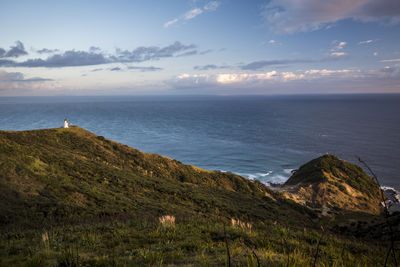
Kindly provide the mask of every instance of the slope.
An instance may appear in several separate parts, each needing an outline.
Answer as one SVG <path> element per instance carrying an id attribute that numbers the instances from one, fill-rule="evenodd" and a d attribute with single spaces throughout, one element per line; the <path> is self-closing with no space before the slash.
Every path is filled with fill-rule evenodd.
<path id="1" fill-rule="evenodd" d="M 281 215 L 288 218 L 307 217 L 312 213 L 301 207 L 293 208 L 294 204 L 262 184 L 233 174 L 203 170 L 159 155 L 146 153 L 106 139 L 78 127 L 64 129 L 50 129 L 16 132 L 0 131 L 0 183 L 1 187 L 0 212 L 0 223 L 4 224 L 20 222 L 29 223 L 67 221 L 80 220 L 94 216 L 150 216 L 171 213 L 186 216 L 197 214 L 266 219 Z"/>

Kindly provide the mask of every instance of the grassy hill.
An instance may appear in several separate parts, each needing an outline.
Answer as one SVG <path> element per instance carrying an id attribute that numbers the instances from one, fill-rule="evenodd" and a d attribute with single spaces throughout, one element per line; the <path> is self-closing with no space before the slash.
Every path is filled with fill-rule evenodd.
<path id="1" fill-rule="evenodd" d="M 381 191 L 379 185 L 359 167 L 348 162 L 339 159 L 332 155 L 325 155 L 307 163 L 299 168 L 288 180 L 284 185 L 282 189 L 286 196 L 301 204 L 318 209 L 323 209 L 323 213 L 328 213 L 337 212 L 345 210 L 356 211 L 374 214 L 381 214 L 381 209 L 380 204 L 382 200 L 381 195 Z"/>
<path id="2" fill-rule="evenodd" d="M 0 130 L 0 265 L 58 266 L 161 265 L 223 265 L 229 261 L 235 265 L 257 266 L 257 262 L 265 266 L 296 265 L 308 266 L 315 261 L 319 264 L 369 265 L 384 261 L 386 251 L 385 240 L 367 239 L 362 242 L 354 239 L 354 232 L 347 231 L 339 233 L 329 218 L 322 217 L 314 211 L 287 198 L 280 192 L 275 192 L 259 182 L 246 179 L 237 175 L 200 169 L 159 155 L 146 153 L 106 139 L 78 127 L 65 129 L 50 129 L 16 132 Z M 366 215 L 366 219 L 381 223 L 381 217 Z M 320 225 L 326 225 L 322 231 Z M 230 257 L 228 261 L 227 247 Z"/>
<path id="3" fill-rule="evenodd" d="M 285 217 L 294 217 L 284 212 L 306 214 L 305 209 L 299 211 L 288 208 L 294 204 L 284 201 L 278 204 L 277 199 L 283 200 L 282 196 L 274 192 L 264 185 L 230 173 L 214 172 L 182 164 L 178 161 L 154 154 L 145 153 L 121 144 L 116 143 L 77 127 L 65 129 L 51 129 L 20 132 L 0 132 L 0 170 L 2 197 L 0 204 L 0 223 L 6 224 L 11 222 L 36 223 L 47 218 L 51 219 L 48 224 L 61 218 L 64 222 L 69 216 L 72 221 L 93 216 L 113 216 L 117 214 L 132 214 L 137 212 L 151 216 L 173 213 L 185 216 L 217 213 L 226 217 L 265 218 L 275 216 L 272 212 L 279 208 Z M 29 221 L 24 221 L 26 216 L 30 217 Z"/>

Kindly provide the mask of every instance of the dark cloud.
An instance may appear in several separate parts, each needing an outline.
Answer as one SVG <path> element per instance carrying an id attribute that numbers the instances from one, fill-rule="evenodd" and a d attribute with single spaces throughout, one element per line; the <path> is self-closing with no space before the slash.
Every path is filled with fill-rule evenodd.
<path id="1" fill-rule="evenodd" d="M 97 47 L 92 47 L 87 51 L 71 50 L 51 55 L 44 59 L 40 58 L 35 58 L 20 62 L 12 60 L 0 60 L 0 66 L 7 67 L 40 67 L 55 68 L 62 67 L 85 66 L 98 65 L 112 63 L 125 63 L 149 61 L 164 58 L 180 56 L 187 56 L 197 54 L 196 45 L 185 45 L 179 42 L 176 42 L 168 46 L 162 47 L 153 46 L 145 47 L 139 47 L 131 51 L 125 50 L 117 49 L 114 55 L 107 55 L 102 52 L 96 52 L 101 49 Z M 17 45 L 9 50 L 3 52 L 4 56 L 2 57 L 16 57 L 25 53 L 23 45 L 21 42 L 17 42 Z M 48 53 L 58 51 L 44 48 L 38 51 L 40 53 Z M 157 70 L 159 69 L 150 69 L 146 71 Z"/>
<path id="2" fill-rule="evenodd" d="M 104 69 L 102 68 L 97 68 L 90 71 L 93 72 L 101 71 Z"/>
<path id="3" fill-rule="evenodd" d="M 57 49 L 50 49 L 44 48 L 36 51 L 40 54 L 53 53 L 60 51 Z"/>
<path id="4" fill-rule="evenodd" d="M 196 70 L 205 70 L 222 69 L 226 69 L 231 67 L 227 66 L 219 66 L 212 64 L 207 64 L 209 65 L 199 66 L 194 66 L 193 69 Z"/>
<path id="5" fill-rule="evenodd" d="M 146 72 L 159 71 L 163 69 L 161 68 L 152 66 L 148 67 L 131 66 L 129 67 L 128 68 L 128 69 L 133 70 L 140 70 L 142 72 Z"/>
<path id="6" fill-rule="evenodd" d="M 39 77 L 36 77 L 25 79 L 24 74 L 20 72 L 8 72 L 0 70 L 0 90 L 3 90 L 13 88 L 20 88 L 19 84 L 20 85 L 26 84 L 25 85 L 25 86 L 29 86 L 33 83 L 40 83 L 44 82 L 53 81 L 52 79 L 43 78 Z"/>
<path id="7" fill-rule="evenodd" d="M 110 60 L 106 58 L 103 54 L 90 52 L 70 50 L 65 52 L 61 54 L 56 54 L 51 56 L 44 60 L 39 58 L 35 59 L 30 59 L 26 61 L 18 63 L 14 61 L 13 66 L 24 67 L 50 67 L 48 68 L 57 67 L 85 66 L 104 64 L 109 62 L 110 64 Z"/>
<path id="8" fill-rule="evenodd" d="M 115 62 L 140 62 L 152 60 L 156 60 L 162 58 L 172 57 L 179 53 L 194 49 L 197 46 L 193 45 L 184 45 L 178 41 L 173 44 L 165 47 L 149 46 L 151 47 L 139 47 L 132 51 L 124 50 L 117 49 L 116 55 L 111 57 Z"/>
<path id="9" fill-rule="evenodd" d="M 216 69 L 219 67 L 213 64 L 207 64 L 209 65 L 199 66 L 194 66 L 193 69 L 196 70 L 207 70 Z"/>
<path id="10" fill-rule="evenodd" d="M 28 54 L 25 49 L 23 43 L 20 41 L 16 41 L 15 46 L 10 46 L 10 48 L 7 52 L 5 49 L 1 48 L 0 49 L 0 57 L 2 57 L 7 58 L 12 57 L 16 58 L 20 56 L 26 55 Z"/>
<path id="11" fill-rule="evenodd" d="M 43 78 L 37 77 L 33 77 L 33 78 L 18 80 L 21 82 L 41 82 L 50 81 L 54 81 L 53 79 Z"/>
<path id="12" fill-rule="evenodd" d="M 193 51 L 188 51 L 184 53 L 177 55 L 177 57 L 181 57 L 188 56 L 197 55 L 198 53 L 198 51 L 196 50 L 191 50 Z"/>
<path id="13" fill-rule="evenodd" d="M 256 70 L 264 68 L 269 66 L 284 65 L 285 65 L 293 63 L 307 63 L 314 62 L 311 60 L 261 60 L 259 61 L 255 61 L 245 65 L 241 66 L 241 69 L 244 70 Z"/>
<path id="14" fill-rule="evenodd" d="M 356 15 L 361 19 L 369 21 L 370 20 L 386 18 L 390 17 L 394 19 L 397 17 L 397 22 L 399 22 L 400 10 L 400 1 L 396 0 L 385 0 L 377 1 L 369 0 L 371 1 L 366 1 L 365 5 L 361 6 L 358 11 L 357 9 Z"/>
<path id="15" fill-rule="evenodd" d="M 96 52 L 101 51 L 101 48 L 99 47 L 91 46 L 89 49 L 90 52 Z"/>
<path id="16" fill-rule="evenodd" d="M 0 60 L 0 68 L 1 66 L 4 67 L 14 67 L 12 66 L 16 63 L 15 62 L 11 60 L 1 59 Z"/>
<path id="17" fill-rule="evenodd" d="M 269 29 L 275 33 L 288 34 L 301 31 L 312 31 L 327 27 L 340 20 L 346 19 L 350 19 L 362 21 L 380 21 L 391 24 L 395 24 L 400 22 L 400 0 L 359 0 L 355 1 L 343 0 L 332 0 L 328 1 L 312 0 L 300 0 L 296 1 L 278 0 L 272 0 L 264 5 L 262 14 Z"/>
<path id="18" fill-rule="evenodd" d="M 121 68 L 119 67 L 115 67 L 108 70 L 112 71 L 121 71 Z"/>
<path id="19" fill-rule="evenodd" d="M 203 51 L 199 52 L 200 55 L 204 55 L 212 52 L 214 51 L 211 49 L 210 49 Z"/>

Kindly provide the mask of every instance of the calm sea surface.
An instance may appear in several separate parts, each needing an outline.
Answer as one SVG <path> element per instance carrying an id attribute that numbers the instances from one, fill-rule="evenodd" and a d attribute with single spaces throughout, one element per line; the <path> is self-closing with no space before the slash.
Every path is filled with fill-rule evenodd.
<path id="1" fill-rule="evenodd" d="M 383 184 L 400 190 L 400 95 L 332 95 L 324 96 L 225 97 L 221 96 L 207 97 L 202 96 L 178 97 L 46 97 L 0 98 L 0 130 L 21 130 L 60 127 L 65 117 L 75 124 L 103 136 L 147 152 L 162 154 L 188 164 L 192 164 L 206 169 L 228 171 L 265 182 L 282 183 L 290 176 L 290 172 L 306 162 L 325 153 L 331 153 L 356 164 L 358 155 L 367 162 L 378 175 Z"/>

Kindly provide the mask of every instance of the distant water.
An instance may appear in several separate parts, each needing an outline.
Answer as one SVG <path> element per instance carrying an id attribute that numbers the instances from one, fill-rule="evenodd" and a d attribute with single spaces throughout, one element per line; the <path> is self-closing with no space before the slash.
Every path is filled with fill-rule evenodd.
<path id="1" fill-rule="evenodd" d="M 205 97 L 81 97 L 38 97 L 0 98 L 0 130 L 21 130 L 60 127 L 65 117 L 74 123 L 95 133 L 147 152 L 162 154 L 188 164 L 192 164 L 206 169 L 228 171 L 265 182 L 282 183 L 290 176 L 292 170 L 312 159 L 326 153 L 331 153 L 351 162 L 357 163 L 356 156 L 361 156 L 377 174 L 383 185 L 400 190 L 400 95 L 330 95 L 322 96 L 227 97 L 223 96 Z"/>

